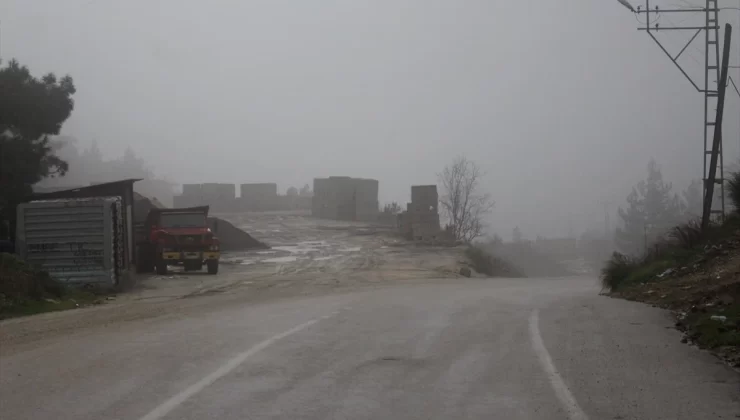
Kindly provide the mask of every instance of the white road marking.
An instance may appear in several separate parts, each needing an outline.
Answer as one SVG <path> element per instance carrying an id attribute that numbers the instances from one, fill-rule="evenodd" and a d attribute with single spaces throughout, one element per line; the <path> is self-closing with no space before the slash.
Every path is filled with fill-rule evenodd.
<path id="1" fill-rule="evenodd" d="M 540 333 L 539 326 L 539 313 L 538 309 L 534 309 L 531 314 L 529 320 L 529 328 L 530 336 L 533 348 L 541 364 L 547 375 L 551 385 L 557 397 L 560 401 L 568 415 L 569 420 L 588 420 L 588 417 L 581 408 L 558 372 L 545 346 Z"/>
<path id="2" fill-rule="evenodd" d="M 300 331 L 318 322 L 318 320 L 314 319 L 270 338 L 262 342 L 239 354 L 227 362 L 215 371 L 206 376 L 199 381 L 165 401 L 139 420 L 157 420 L 162 418 L 187 400 L 229 373 L 243 363 L 250 357 L 263 350 L 277 341 Z"/>

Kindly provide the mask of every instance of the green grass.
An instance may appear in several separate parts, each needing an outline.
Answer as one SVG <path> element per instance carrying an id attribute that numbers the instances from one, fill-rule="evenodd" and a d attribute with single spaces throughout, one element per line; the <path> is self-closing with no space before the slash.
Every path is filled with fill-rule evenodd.
<path id="1" fill-rule="evenodd" d="M 685 252 L 685 250 L 676 249 L 675 251 L 661 256 L 654 259 L 645 259 L 641 260 L 629 257 L 619 253 L 615 252 L 610 260 L 606 262 L 606 266 L 601 271 L 601 286 L 612 291 L 616 291 L 625 287 L 637 284 L 648 283 L 658 279 L 657 275 L 661 274 L 670 268 L 676 268 L 681 265 L 687 263 L 698 253 L 694 252 Z"/>
<path id="2" fill-rule="evenodd" d="M 623 286 L 634 284 L 638 284 L 647 283 L 658 278 L 657 276 L 669 269 L 675 267 L 676 264 L 675 260 L 669 259 L 664 260 L 658 260 L 636 267 L 624 280 Z"/>
<path id="3" fill-rule="evenodd" d="M 721 307 L 711 312 L 691 314 L 684 320 L 688 330 L 688 334 L 696 343 L 702 347 L 712 349 L 724 346 L 740 346 L 740 304 L 734 304 L 727 307 Z M 724 316 L 727 318 L 724 322 L 710 319 L 714 315 Z"/>
<path id="4" fill-rule="evenodd" d="M 698 249 L 688 250 L 680 247 L 664 248 L 660 253 L 653 253 L 642 259 L 634 258 L 615 252 L 602 270 L 601 275 L 602 286 L 612 292 L 631 285 L 646 283 L 657 280 L 659 275 L 671 268 L 676 268 L 688 263 L 700 253 Z"/>
<path id="5" fill-rule="evenodd" d="M 3 253 L 0 257 L 0 319 L 29 315 L 45 312 L 65 310 L 93 304 L 100 302 L 108 291 L 91 288 L 85 289 L 70 287 L 54 279 L 47 273 L 25 262 L 14 255 Z"/>
<path id="6" fill-rule="evenodd" d="M 20 302 L 10 302 L 4 299 L 0 295 L 0 320 L 11 318 L 31 315 L 48 312 L 53 312 L 74 309 L 99 303 L 105 298 L 101 295 L 81 290 L 72 289 L 62 297 L 57 299 L 49 298 L 38 300 L 27 300 Z"/>

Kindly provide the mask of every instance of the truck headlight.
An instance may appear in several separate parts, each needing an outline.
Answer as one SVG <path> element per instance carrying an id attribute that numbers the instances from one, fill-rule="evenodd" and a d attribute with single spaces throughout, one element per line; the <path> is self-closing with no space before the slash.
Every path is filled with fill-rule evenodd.
<path id="1" fill-rule="evenodd" d="M 219 251 L 219 245 L 211 245 L 210 248 L 211 251 Z"/>

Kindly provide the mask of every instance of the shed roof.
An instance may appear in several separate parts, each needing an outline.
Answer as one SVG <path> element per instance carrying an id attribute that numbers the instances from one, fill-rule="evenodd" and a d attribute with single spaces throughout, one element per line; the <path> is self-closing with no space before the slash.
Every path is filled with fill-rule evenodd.
<path id="1" fill-rule="evenodd" d="M 115 192 L 123 188 L 132 188 L 134 183 L 143 179 L 133 178 L 104 183 L 96 184 L 84 187 L 74 188 L 45 193 L 37 193 L 32 196 L 35 199 L 69 198 L 89 196 L 102 195 L 121 195 Z"/>

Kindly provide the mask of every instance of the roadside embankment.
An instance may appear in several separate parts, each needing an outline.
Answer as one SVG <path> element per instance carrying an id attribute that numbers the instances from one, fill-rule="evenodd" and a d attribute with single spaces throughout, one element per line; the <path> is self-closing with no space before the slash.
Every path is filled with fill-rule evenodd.
<path id="1" fill-rule="evenodd" d="M 711 351 L 735 367 L 740 367 L 740 216 L 734 215 L 721 225 L 711 227 L 708 231 L 702 233 L 694 222 L 674 228 L 669 240 L 656 246 L 641 258 L 632 258 L 615 253 L 601 272 L 602 285 L 610 296 L 647 303 L 673 311 L 676 317 L 676 327 L 685 333 L 684 342 L 689 342 Z"/>

